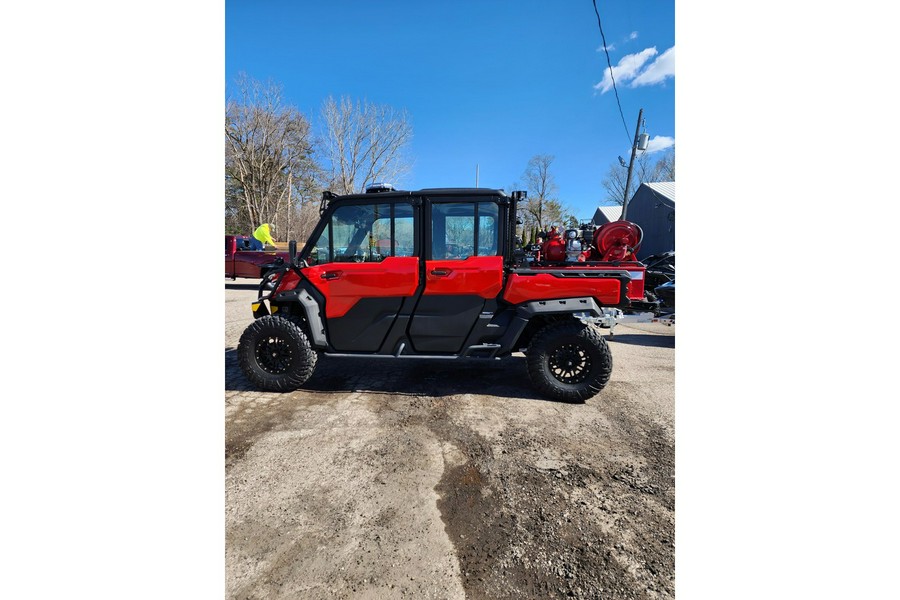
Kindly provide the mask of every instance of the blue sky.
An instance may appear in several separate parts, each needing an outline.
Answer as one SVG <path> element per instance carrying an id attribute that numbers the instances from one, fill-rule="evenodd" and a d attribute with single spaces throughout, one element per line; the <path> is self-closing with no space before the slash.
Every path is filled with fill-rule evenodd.
<path id="1" fill-rule="evenodd" d="M 597 2 L 624 114 L 624 124 L 608 81 L 608 68 L 591 0 L 563 2 L 509 1 L 432 3 L 398 1 L 367 3 L 357 1 L 305 2 L 228 0 L 225 6 L 225 60 L 226 94 L 240 71 L 260 80 L 273 80 L 283 86 L 285 99 L 315 120 L 325 97 L 345 95 L 408 110 L 415 133 L 408 154 L 414 160 L 411 174 L 397 184 L 405 189 L 474 185 L 477 164 L 480 186 L 510 188 L 521 176 L 530 157 L 537 154 L 555 155 L 552 167 L 561 199 L 580 218 L 590 218 L 598 204 L 608 204 L 601 182 L 618 155 L 627 158 L 639 109 L 643 107 L 647 132 L 660 148 L 675 142 L 674 5 L 673 0 Z"/>

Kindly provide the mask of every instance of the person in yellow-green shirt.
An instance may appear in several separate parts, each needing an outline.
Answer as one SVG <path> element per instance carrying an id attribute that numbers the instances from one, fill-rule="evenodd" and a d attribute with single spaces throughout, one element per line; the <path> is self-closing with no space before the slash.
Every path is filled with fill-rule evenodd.
<path id="1" fill-rule="evenodd" d="M 264 250 L 265 244 L 268 244 L 274 246 L 275 244 L 274 240 L 271 236 L 270 226 L 268 223 L 264 223 L 255 230 L 251 238 L 251 250 Z"/>

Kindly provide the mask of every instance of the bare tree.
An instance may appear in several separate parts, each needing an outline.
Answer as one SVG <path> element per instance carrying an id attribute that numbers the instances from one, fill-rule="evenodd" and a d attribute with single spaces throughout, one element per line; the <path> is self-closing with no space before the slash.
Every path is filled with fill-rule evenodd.
<path id="1" fill-rule="evenodd" d="M 675 148 L 671 148 L 654 161 L 649 153 L 643 153 L 636 158 L 630 188 L 633 193 L 643 183 L 675 180 Z M 624 201 L 624 194 L 628 168 L 614 162 L 610 167 L 602 184 L 608 195 L 607 199 L 621 205 Z"/>
<path id="2" fill-rule="evenodd" d="M 675 181 L 675 152 L 674 147 L 665 152 L 661 158 L 656 161 L 653 171 L 650 178 L 644 181 Z"/>
<path id="3" fill-rule="evenodd" d="M 544 229 L 547 222 L 544 212 L 548 201 L 554 199 L 557 189 L 554 178 L 550 170 L 550 166 L 555 158 L 551 155 L 535 155 L 529 161 L 523 175 L 528 191 L 528 197 L 523 208 L 530 219 L 539 229 Z"/>
<path id="4" fill-rule="evenodd" d="M 236 231 L 249 231 L 265 221 L 276 227 L 276 237 L 285 238 L 277 234 L 283 223 L 305 199 L 310 199 L 318 186 L 319 170 L 314 160 L 309 120 L 295 108 L 285 105 L 282 100 L 280 86 L 271 82 L 263 84 L 242 74 L 237 81 L 238 97 L 226 104 L 225 136 L 226 144 L 226 227 Z"/>
<path id="5" fill-rule="evenodd" d="M 323 104 L 324 137 L 323 144 L 329 166 L 328 181 L 331 191 L 340 194 L 363 192 L 366 186 L 376 182 L 385 181 L 396 183 L 410 170 L 410 165 L 402 153 L 412 137 L 412 129 L 406 111 L 398 111 L 388 106 L 375 105 L 366 101 L 354 101 L 344 96 L 338 101 L 329 96 Z"/>
<path id="6" fill-rule="evenodd" d="M 532 231 L 546 231 L 554 224 L 563 227 L 567 227 L 575 220 L 570 211 L 557 197 L 558 188 L 550 168 L 554 159 L 553 155 L 535 155 L 530 159 L 522 176 L 527 187 L 528 197 L 521 207 L 523 220 L 523 239 L 530 239 Z"/>
<path id="7" fill-rule="evenodd" d="M 282 221 L 285 225 L 285 234 L 284 239 L 288 241 L 292 240 L 305 241 L 309 236 L 320 218 L 319 207 L 319 202 L 306 200 L 291 207 L 290 218 L 286 221 Z"/>

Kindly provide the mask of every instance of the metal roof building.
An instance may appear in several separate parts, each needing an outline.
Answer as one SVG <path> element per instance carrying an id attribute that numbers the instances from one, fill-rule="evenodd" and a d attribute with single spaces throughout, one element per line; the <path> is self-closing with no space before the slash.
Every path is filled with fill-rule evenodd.
<path id="1" fill-rule="evenodd" d="M 596 211 L 592 219 L 593 223 L 598 226 L 608 222 L 617 221 L 621 215 L 622 209 L 621 205 L 613 205 L 611 206 L 599 206 Z"/>
<path id="2" fill-rule="evenodd" d="M 650 255 L 675 250 L 675 182 L 642 183 L 629 202 L 627 213 L 627 219 L 637 224 L 642 228 L 644 236 L 641 246 L 637 254 L 639 259 Z"/>

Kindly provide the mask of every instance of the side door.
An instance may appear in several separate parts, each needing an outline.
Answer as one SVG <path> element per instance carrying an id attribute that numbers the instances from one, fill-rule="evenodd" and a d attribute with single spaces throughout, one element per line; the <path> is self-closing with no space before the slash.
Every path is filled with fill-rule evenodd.
<path id="1" fill-rule="evenodd" d="M 419 285 L 420 269 L 416 237 L 418 226 L 414 208 L 409 201 L 398 200 L 377 202 L 373 200 L 340 205 L 334 209 L 317 239 L 308 261 L 312 265 L 303 272 L 324 298 L 325 325 L 329 343 L 336 350 L 346 352 L 374 352 L 379 349 L 396 318 L 404 299 L 414 296 Z"/>
<path id="2" fill-rule="evenodd" d="M 503 277 L 503 259 L 500 239 L 501 217 L 499 198 L 487 196 L 432 198 L 425 201 L 424 288 L 410 323 L 409 334 L 412 345 L 417 352 L 458 353 L 483 310 L 493 310 L 495 300 L 502 289 Z"/>

